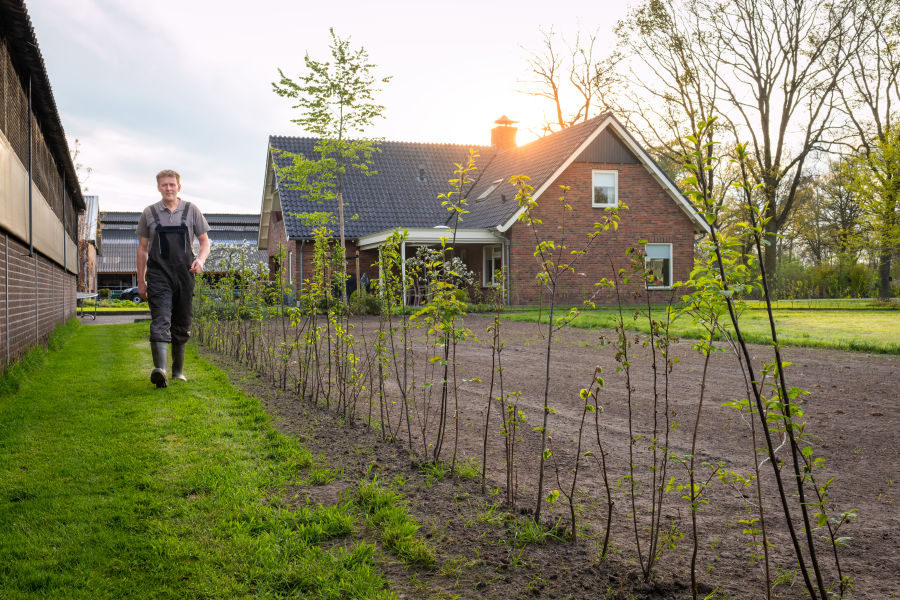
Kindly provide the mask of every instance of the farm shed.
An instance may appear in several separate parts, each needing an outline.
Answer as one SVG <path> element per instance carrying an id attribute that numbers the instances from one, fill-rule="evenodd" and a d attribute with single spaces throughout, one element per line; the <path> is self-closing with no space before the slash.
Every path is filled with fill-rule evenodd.
<path id="1" fill-rule="evenodd" d="M 103 242 L 103 255 L 98 264 L 99 287 L 114 290 L 137 286 L 137 267 L 136 263 L 138 239 L 136 231 L 141 212 L 103 212 L 100 218 Z M 213 213 L 204 215 L 212 229 L 208 234 L 211 244 L 242 242 L 257 243 L 259 216 L 254 214 L 239 214 Z M 264 253 L 259 253 L 260 260 L 264 262 L 268 259 Z M 199 253 L 195 244 L 194 253 Z"/>
<path id="2" fill-rule="evenodd" d="M 544 223 L 538 227 L 541 238 L 554 238 L 565 217 L 569 249 L 576 249 L 577 240 L 584 241 L 609 208 L 619 208 L 619 230 L 601 235 L 579 265 L 577 278 L 562 288 L 560 301 L 577 303 L 594 294 L 594 283 L 613 274 L 610 259 L 617 269 L 626 266 L 625 249 L 645 241 L 642 247 L 660 279 L 649 292 L 660 299 L 671 292 L 672 284 L 687 277 L 693 263 L 694 239 L 708 230 L 706 225 L 668 176 L 610 112 L 518 147 L 515 141 L 517 130 L 510 119 L 502 116 L 491 131 L 491 146 L 416 143 L 384 141 L 372 158 L 377 175 L 365 176 L 349 168 L 344 181 L 346 254 L 360 254 L 362 271 L 373 279 L 378 249 L 393 230 L 402 227 L 410 231 L 402 252 L 408 259 L 419 246 L 436 246 L 454 224 L 437 196 L 449 191 L 456 163 L 466 163 L 470 147 L 479 154 L 472 182 L 465 191 L 469 212 L 461 219 L 454 251 L 478 277 L 470 293 L 486 292 L 495 285 L 494 272 L 506 266 L 510 304 L 533 304 L 541 301 L 541 290 L 536 278 L 539 266 L 534 257 L 534 234 L 518 218 L 522 211 L 515 199 L 516 191 L 508 181 L 515 175 L 529 175 L 538 206 L 533 215 Z M 289 281 L 298 285 L 310 275 L 312 230 L 297 214 L 324 210 L 337 214 L 336 201 L 314 204 L 279 180 L 274 164 L 290 164 L 278 151 L 296 152 L 315 160 L 317 139 L 273 136 L 269 139 L 260 220 L 259 248 L 274 257 L 282 244 L 287 252 Z M 569 186 L 566 201 L 573 210 L 563 211 L 560 186 Z"/>
<path id="3" fill-rule="evenodd" d="M 77 238 L 77 213 L 86 208 L 40 49 L 24 3 L 20 0 L 0 0 L 0 356 L 6 364 L 33 346 L 46 340 L 53 328 L 75 314 L 76 279 L 78 270 Z"/>

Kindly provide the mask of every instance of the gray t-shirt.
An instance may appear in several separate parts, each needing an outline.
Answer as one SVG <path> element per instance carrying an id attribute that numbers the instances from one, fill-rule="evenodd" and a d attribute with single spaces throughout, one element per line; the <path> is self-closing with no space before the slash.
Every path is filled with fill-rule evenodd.
<path id="1" fill-rule="evenodd" d="M 192 202 L 185 221 L 189 234 L 191 247 L 193 246 L 196 238 L 206 233 L 211 229 L 202 213 Z M 179 198 L 179 204 L 174 211 L 170 211 L 161 200 L 153 205 L 158 213 L 161 226 L 180 226 L 184 210 L 185 202 Z M 136 231 L 139 237 L 153 239 L 157 227 L 149 206 L 142 213 Z"/>

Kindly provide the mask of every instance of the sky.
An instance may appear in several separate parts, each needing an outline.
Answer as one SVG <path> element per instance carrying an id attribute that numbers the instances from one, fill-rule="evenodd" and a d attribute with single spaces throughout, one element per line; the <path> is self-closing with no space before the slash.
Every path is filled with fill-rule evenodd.
<path id="1" fill-rule="evenodd" d="M 504 114 L 520 122 L 519 144 L 535 138 L 528 130 L 540 126 L 547 102 L 516 92 L 516 80 L 526 76 L 523 45 L 534 48 L 540 41 L 540 27 L 571 34 L 580 29 L 599 29 L 601 50 L 612 45 L 611 29 L 627 12 L 626 2 L 521 1 L 517 2 L 324 2 L 265 0 L 254 2 L 179 0 L 31 0 L 27 4 L 70 146 L 80 140 L 80 162 L 94 171 L 84 184 L 105 211 L 137 211 L 159 198 L 153 175 L 167 167 L 182 174 L 182 199 L 197 203 L 205 213 L 259 213 L 269 135 L 308 135 L 290 120 L 297 117 L 289 102 L 271 91 L 280 68 L 293 79 L 304 74 L 304 53 L 318 60 L 329 60 L 330 27 L 341 37 L 351 37 L 351 48 L 365 47 L 380 77 L 393 76 L 376 99 L 386 107 L 385 116 L 368 134 L 388 140 L 489 145 L 492 122 Z"/>

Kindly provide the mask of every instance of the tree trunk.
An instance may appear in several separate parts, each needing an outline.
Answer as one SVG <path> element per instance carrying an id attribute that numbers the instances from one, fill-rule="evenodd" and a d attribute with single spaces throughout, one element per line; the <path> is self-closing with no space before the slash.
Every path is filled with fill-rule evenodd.
<path id="1" fill-rule="evenodd" d="M 345 230 L 344 215 L 342 195 L 342 181 L 337 195 L 337 199 L 339 208 L 339 223 L 340 241 L 342 260 L 341 274 L 346 274 L 346 253 Z M 341 292 L 342 302 L 345 307 L 348 305 L 346 278 L 345 276 L 341 283 Z"/>
<path id="2" fill-rule="evenodd" d="M 765 239 L 769 244 L 765 246 L 763 256 L 764 266 L 770 293 L 773 297 L 772 300 L 777 300 L 776 271 L 777 260 L 778 238 L 779 227 L 774 213 L 774 209 L 768 208 L 766 211 L 766 216 L 771 218 L 765 226 Z M 769 206 L 772 207 L 771 200 Z"/>
<path id="3" fill-rule="evenodd" d="M 886 302 L 890 299 L 890 276 L 891 270 L 892 248 L 887 244 L 883 244 L 880 252 L 878 269 L 880 280 L 879 290 L 878 294 L 881 301 Z"/>

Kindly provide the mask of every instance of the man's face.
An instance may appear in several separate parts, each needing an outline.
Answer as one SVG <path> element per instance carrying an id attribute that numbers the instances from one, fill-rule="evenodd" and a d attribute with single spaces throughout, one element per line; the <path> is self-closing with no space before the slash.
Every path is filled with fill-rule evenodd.
<path id="1" fill-rule="evenodd" d="M 163 177 L 158 182 L 158 190 L 161 194 L 163 199 L 167 201 L 174 202 L 177 198 L 181 188 L 181 186 L 174 177 Z"/>

